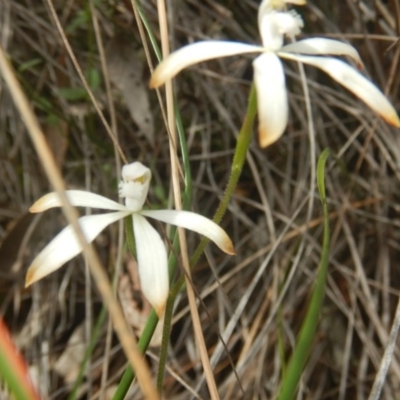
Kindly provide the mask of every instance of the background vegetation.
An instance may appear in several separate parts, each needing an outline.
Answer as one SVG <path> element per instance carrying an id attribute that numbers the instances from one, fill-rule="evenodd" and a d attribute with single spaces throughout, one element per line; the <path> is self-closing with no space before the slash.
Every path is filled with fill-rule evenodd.
<path id="1" fill-rule="evenodd" d="M 285 62 L 290 98 L 290 118 L 287 132 L 277 143 L 262 151 L 254 136 L 240 180 L 222 223 L 235 243 L 237 257 L 226 256 L 210 245 L 192 273 L 203 332 L 221 399 L 270 399 L 275 397 L 306 311 L 322 255 L 323 215 L 312 167 L 324 148 L 331 147 L 333 155 L 327 163 L 326 186 L 331 238 L 326 294 L 318 328 L 299 388 L 300 397 L 310 399 L 366 399 L 370 393 L 389 336 L 399 294 L 400 226 L 399 212 L 400 140 L 399 131 L 388 126 L 353 96 L 315 69 L 306 68 L 315 134 L 311 136 L 298 65 Z M 157 94 L 146 87 L 151 73 L 130 1 L 0 1 L 0 40 L 36 115 L 68 188 L 87 189 L 116 200 L 120 166 L 112 140 L 80 79 L 51 12 L 52 4 L 73 52 L 108 123 L 118 135 L 119 144 L 128 162 L 139 160 L 153 169 L 149 199 L 152 208 L 173 207 L 168 137 Z M 67 223 L 58 209 L 34 217 L 27 209 L 40 196 L 52 190 L 5 82 L 0 80 L 0 287 L 1 313 L 29 366 L 31 374 L 45 399 L 64 399 L 71 395 L 83 357 L 101 314 L 102 300 L 81 256 L 31 288 L 24 289 L 24 275 L 31 259 Z M 190 161 L 193 188 L 191 209 L 212 218 L 228 181 L 237 136 L 245 115 L 252 78 L 251 57 L 234 57 L 201 64 L 183 72 L 175 81 L 177 106 L 182 119 Z M 302 37 L 321 36 L 333 37 L 354 44 L 365 64 L 365 72 L 387 95 L 398 110 L 400 103 L 399 45 L 400 7 L 396 1 L 309 0 L 307 6 L 296 8 L 306 22 Z M 168 3 L 168 21 L 172 49 L 205 38 L 224 38 L 247 42 L 260 42 L 256 20 L 258 0 L 178 0 Z M 165 399 L 208 398 L 207 387 L 194 336 L 185 290 L 176 301 L 163 386 Z M 126 357 L 106 317 L 75 398 L 111 399 L 126 367 Z M 117 292 L 128 321 L 135 333 L 139 335 L 151 310 L 141 295 L 133 258 L 118 249 L 118 226 L 106 230 L 94 244 L 112 280 L 118 255 L 122 253 L 122 271 L 116 279 Z M 398 399 L 400 376 L 400 357 L 396 348 L 383 392 L 383 399 Z M 160 39 L 156 1 L 141 1 L 142 11 L 158 43 Z M 156 376 L 161 332 L 156 333 L 146 359 Z M 189 255 L 195 250 L 200 238 L 187 232 Z M 143 398 L 138 386 L 134 384 L 127 397 L 131 399 Z M 150 46 L 152 64 L 158 63 Z"/>

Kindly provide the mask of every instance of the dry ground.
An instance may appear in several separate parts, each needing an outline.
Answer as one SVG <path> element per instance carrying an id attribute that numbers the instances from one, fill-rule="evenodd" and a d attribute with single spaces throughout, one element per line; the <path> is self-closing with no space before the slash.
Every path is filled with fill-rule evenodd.
<path id="1" fill-rule="evenodd" d="M 327 292 L 318 331 L 300 389 L 304 399 L 367 399 L 389 335 L 399 293 L 400 227 L 400 131 L 388 126 L 358 100 L 315 69 L 306 68 L 315 135 L 310 133 L 298 65 L 286 63 L 290 101 L 290 123 L 281 141 L 262 151 L 254 138 L 239 185 L 222 225 L 235 242 L 237 257 L 227 257 L 210 245 L 194 273 L 195 286 L 204 303 L 198 306 L 218 388 L 222 399 L 272 399 L 277 391 L 282 365 L 282 354 L 289 356 L 303 317 L 321 255 L 322 231 L 322 212 L 313 180 L 312 165 L 323 149 L 330 146 L 336 157 L 329 160 L 326 177 L 332 239 Z M 101 307 L 101 299 L 85 268 L 83 257 L 77 257 L 65 267 L 25 291 L 24 276 L 30 260 L 66 222 L 57 209 L 35 218 L 26 211 L 35 199 L 51 190 L 40 162 L 5 84 L 0 82 L 0 210 L 1 310 L 28 362 L 45 399 L 65 399 L 75 379 L 83 353 Z M 50 12 L 49 0 L 0 0 L 0 38 L 36 114 L 69 188 L 85 188 L 117 200 L 118 171 L 113 145 L 95 109 L 84 93 L 80 80 Z M 127 161 L 140 160 L 153 168 L 153 182 L 149 197 L 153 208 L 171 204 L 170 166 L 167 134 L 156 95 L 146 87 L 150 75 L 130 1 L 96 1 L 96 14 L 90 14 L 90 2 L 76 0 L 54 1 L 54 7 L 77 60 L 89 82 L 105 116 L 116 130 Z M 239 57 L 204 63 L 180 74 L 176 82 L 176 93 L 189 148 L 193 178 L 193 209 L 212 218 L 227 181 L 237 136 L 244 116 L 252 76 L 251 57 Z M 399 41 L 400 7 L 396 0 L 309 0 L 307 6 L 298 9 L 305 21 L 304 36 L 329 36 L 351 43 L 358 49 L 366 66 L 365 72 L 388 96 L 396 107 L 400 107 Z M 170 2 L 169 14 L 172 48 L 204 38 L 226 38 L 248 42 L 259 42 L 256 22 L 257 0 L 178 0 Z M 177 302 L 164 387 L 166 399 L 208 398 L 206 386 L 193 334 L 185 293 Z M 127 362 L 116 336 L 107 342 L 109 324 L 105 323 L 78 398 L 109 398 Z M 124 307 L 135 330 L 140 330 L 148 311 L 138 291 L 133 260 L 124 257 L 123 274 L 118 283 Z M 96 242 L 96 248 L 112 276 L 117 255 L 118 228 L 107 229 Z M 382 398 L 398 399 L 400 387 L 400 355 L 396 349 Z M 153 32 L 159 40 L 157 9 L 154 1 L 141 1 Z M 101 59 L 107 59 L 107 74 L 112 86 L 112 106 L 107 97 Z M 156 372 L 158 347 L 150 348 L 148 362 Z M 103 45 L 99 45 L 91 16 L 98 22 Z M 188 234 L 190 252 L 198 244 L 198 236 Z M 141 399 L 140 392 L 133 388 L 128 398 Z"/>

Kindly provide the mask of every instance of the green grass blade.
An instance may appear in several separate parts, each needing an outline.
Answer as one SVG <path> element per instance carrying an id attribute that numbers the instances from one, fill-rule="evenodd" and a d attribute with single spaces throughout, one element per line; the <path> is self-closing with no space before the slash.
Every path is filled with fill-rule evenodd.
<path id="1" fill-rule="evenodd" d="M 323 242 L 321 260 L 314 290 L 312 295 L 307 313 L 298 336 L 297 344 L 287 367 L 286 373 L 281 382 L 278 400 L 290 400 L 294 399 L 295 393 L 310 352 L 311 346 L 314 339 L 320 313 L 324 298 L 329 258 L 329 249 L 330 239 L 328 210 L 326 200 L 324 175 L 326 162 L 330 152 L 327 148 L 319 158 L 317 168 L 317 181 L 319 193 L 323 208 L 324 226 Z"/>

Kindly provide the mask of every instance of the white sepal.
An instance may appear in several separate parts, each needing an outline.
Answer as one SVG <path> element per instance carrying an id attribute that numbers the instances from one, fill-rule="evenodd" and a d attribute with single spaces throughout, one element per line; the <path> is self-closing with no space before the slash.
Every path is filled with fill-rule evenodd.
<path id="1" fill-rule="evenodd" d="M 82 249 L 76 236 L 70 224 L 60 232 L 34 259 L 27 272 L 25 286 L 28 286 L 58 269 L 65 263 L 80 253 Z M 119 212 L 96 215 L 92 215 L 81 217 L 78 221 L 87 241 L 92 242 L 102 230 L 112 223 L 127 216 L 129 212 L 123 212 Z"/>
<path id="2" fill-rule="evenodd" d="M 163 314 L 169 291 L 169 281 L 166 248 L 159 234 L 143 216 L 135 212 L 132 216 L 133 220 L 134 234 L 136 245 L 139 275 L 141 284 L 141 288 L 144 295 L 153 307 L 160 318 Z"/>
<path id="3" fill-rule="evenodd" d="M 66 194 L 72 206 L 78 206 L 120 211 L 127 211 L 125 206 L 103 196 L 86 191 L 78 190 L 66 190 Z M 63 206 L 57 192 L 52 192 L 43 196 L 32 205 L 29 210 L 32 213 L 36 213 L 45 211 L 51 208 Z"/>
<path id="4" fill-rule="evenodd" d="M 201 215 L 189 211 L 169 210 L 143 210 L 142 215 L 170 224 L 194 231 L 195 232 L 207 237 L 217 245 L 224 252 L 231 255 L 235 254 L 232 242 L 224 230 L 218 225 L 209 219 Z"/>
<path id="5" fill-rule="evenodd" d="M 295 53 L 311 55 L 326 55 L 347 56 L 351 58 L 356 62 L 358 67 L 362 68 L 363 64 L 358 52 L 353 46 L 336 40 L 324 38 L 310 38 L 302 40 L 283 46 L 279 51 L 279 56 L 285 57 L 285 53 Z"/>
<path id="6" fill-rule="evenodd" d="M 253 63 L 254 71 L 254 78 L 257 94 L 259 125 L 259 145 L 264 148 L 278 140 L 284 132 L 287 124 L 288 116 L 288 103 L 285 82 L 285 76 L 281 62 L 275 53 L 271 52 L 267 52 L 256 58 Z"/>
<path id="7" fill-rule="evenodd" d="M 194 64 L 216 58 L 231 56 L 248 53 L 263 52 L 263 47 L 236 42 L 226 41 L 203 41 L 188 45 L 172 53 L 159 64 L 155 70 L 151 78 L 150 83 L 150 88 L 156 88 L 162 85 L 167 81 L 171 79 L 183 69 Z"/>
<path id="8" fill-rule="evenodd" d="M 324 71 L 335 80 L 358 97 L 390 124 L 400 128 L 400 120 L 394 108 L 384 94 L 371 82 L 352 67 L 344 62 L 335 58 L 325 57 L 302 56 L 298 55 L 290 55 L 285 53 L 285 58 L 290 58 L 316 67 Z"/>

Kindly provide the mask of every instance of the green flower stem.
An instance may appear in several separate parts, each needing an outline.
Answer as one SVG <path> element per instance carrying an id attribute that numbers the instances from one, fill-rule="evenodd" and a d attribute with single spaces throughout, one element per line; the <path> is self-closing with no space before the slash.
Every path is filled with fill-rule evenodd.
<path id="1" fill-rule="evenodd" d="M 174 304 L 176 296 L 170 295 L 167 301 L 165 313 L 165 317 L 164 322 L 162 338 L 162 344 L 160 352 L 159 366 L 157 376 L 157 390 L 162 393 L 165 369 L 167 358 L 169 339 L 171 327 L 172 316 Z"/>
<path id="2" fill-rule="evenodd" d="M 248 149 L 251 141 L 254 122 L 257 112 L 257 99 L 255 86 L 253 82 L 249 95 L 247 112 L 237 139 L 237 143 L 231 169 L 231 174 L 227 186 L 220 204 L 214 216 L 213 221 L 218 224 L 220 223 L 228 207 L 230 201 L 236 188 L 239 179 L 246 159 Z M 203 238 L 201 242 L 195 251 L 190 261 L 191 267 L 195 265 L 203 252 L 210 239 Z"/>
<path id="3" fill-rule="evenodd" d="M 317 172 L 317 180 L 320 197 L 323 209 L 324 225 L 323 242 L 321 260 L 316 282 L 314 290 L 311 298 L 309 307 L 301 328 L 296 345 L 286 371 L 281 382 L 278 400 L 291 400 L 295 398 L 295 393 L 309 355 L 312 343 L 314 339 L 324 298 L 329 258 L 329 246 L 330 242 L 329 221 L 328 209 L 326 200 L 324 176 L 326 160 L 330 152 L 328 148 L 321 155 L 318 161 Z"/>
<path id="4" fill-rule="evenodd" d="M 135 259 L 136 257 L 136 244 L 134 236 L 133 225 L 133 219 L 131 215 L 127 216 L 129 217 L 124 218 L 125 225 L 126 239 L 128 246 L 128 248 L 131 254 Z"/>

